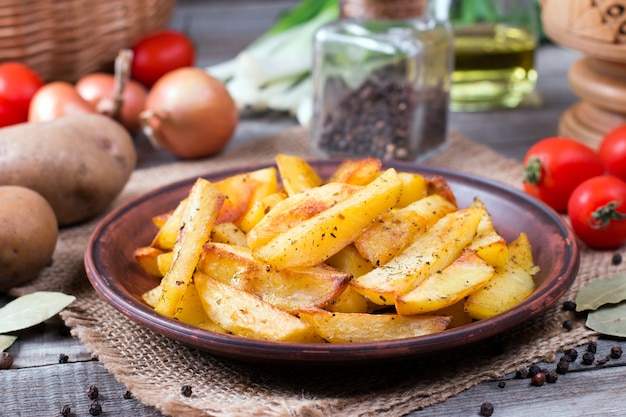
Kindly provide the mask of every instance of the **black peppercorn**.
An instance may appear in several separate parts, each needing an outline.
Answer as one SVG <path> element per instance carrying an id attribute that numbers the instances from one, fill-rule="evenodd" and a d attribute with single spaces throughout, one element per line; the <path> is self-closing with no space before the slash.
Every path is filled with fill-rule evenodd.
<path id="1" fill-rule="evenodd" d="M 498 384 L 498 387 L 501 388 L 505 388 L 506 384 L 504 381 L 500 381 Z"/>
<path id="2" fill-rule="evenodd" d="M 183 385 L 181 388 L 181 394 L 186 397 L 190 397 L 192 394 L 192 387 L 189 385 Z"/>
<path id="3" fill-rule="evenodd" d="M 611 348 L 610 358 L 617 359 L 621 357 L 623 352 L 621 347 L 619 346 L 615 346 Z"/>
<path id="4" fill-rule="evenodd" d="M 565 330 L 570 331 L 572 330 L 573 326 L 572 321 L 570 320 L 565 320 L 562 325 Z"/>
<path id="5" fill-rule="evenodd" d="M 575 311 L 576 309 L 576 303 L 573 301 L 567 300 L 569 301 L 565 301 L 562 306 L 563 310 L 568 311 Z"/>
<path id="6" fill-rule="evenodd" d="M 546 376 L 544 372 L 539 372 L 534 375 L 533 376 L 531 380 L 531 384 L 535 386 L 542 386 L 545 384 L 546 380 Z"/>
<path id="7" fill-rule="evenodd" d="M 594 342 L 589 342 L 587 346 L 587 351 L 595 354 L 597 350 L 597 344 Z"/>
<path id="8" fill-rule="evenodd" d="M 566 360 L 560 360 L 556 367 L 556 372 L 560 374 L 564 374 L 568 372 L 570 362 Z"/>
<path id="9" fill-rule="evenodd" d="M 61 353 L 59 356 L 58 363 L 61 364 L 67 363 L 69 359 L 68 355 Z"/>
<path id="10" fill-rule="evenodd" d="M 483 416 L 488 417 L 493 415 L 494 409 L 493 405 L 489 402 L 483 402 L 485 403 L 481 404 L 480 411 L 480 415 Z"/>
<path id="11" fill-rule="evenodd" d="M 133 397 L 132 393 L 128 390 L 124 393 L 123 398 L 125 399 L 129 399 L 133 398 Z"/>
<path id="12" fill-rule="evenodd" d="M 532 378 L 537 374 L 543 371 L 541 369 L 538 365 L 531 365 L 528 370 L 528 377 Z"/>
<path id="13" fill-rule="evenodd" d="M 612 257 L 611 263 L 615 266 L 620 265 L 622 261 L 622 255 L 619 253 L 615 253 Z"/>
<path id="14" fill-rule="evenodd" d="M 62 408 L 60 413 L 63 417 L 67 417 L 70 416 L 71 412 L 71 407 L 67 404 L 65 404 Z"/>
<path id="15" fill-rule="evenodd" d="M 558 371 L 551 370 L 545 374 L 546 378 L 546 382 L 551 383 L 556 383 L 558 379 Z"/>
<path id="16" fill-rule="evenodd" d="M 584 353 L 582 357 L 582 363 L 586 365 L 590 365 L 594 363 L 595 357 L 594 353 L 588 351 Z"/>
<path id="17" fill-rule="evenodd" d="M 516 371 L 516 378 L 520 379 L 524 379 L 528 377 L 528 370 L 527 368 L 523 368 L 521 369 Z"/>
<path id="18" fill-rule="evenodd" d="M 94 401 L 91 405 L 89 409 L 89 411 L 90 415 L 95 416 L 97 416 L 101 414 L 102 412 L 102 408 L 101 404 L 97 401 Z"/>
<path id="19" fill-rule="evenodd" d="M 2 351 L 4 352 L 0 352 L 0 369 L 7 369 L 11 368 L 12 365 L 14 360 L 12 355 L 10 353 L 6 352 Z"/>
<path id="20" fill-rule="evenodd" d="M 87 390 L 87 395 L 89 399 L 93 400 L 97 399 L 99 395 L 99 391 L 98 387 L 94 385 L 90 385 Z"/>
<path id="21" fill-rule="evenodd" d="M 565 353 L 565 357 L 567 357 L 570 362 L 572 362 L 576 360 L 578 356 L 578 353 L 576 349 L 568 349 Z"/>

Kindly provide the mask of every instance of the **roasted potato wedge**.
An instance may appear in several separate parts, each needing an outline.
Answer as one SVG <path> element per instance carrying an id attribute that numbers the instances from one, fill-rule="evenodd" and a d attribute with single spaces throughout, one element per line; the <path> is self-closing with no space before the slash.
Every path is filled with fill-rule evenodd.
<path id="1" fill-rule="evenodd" d="M 141 247 L 136 249 L 133 254 L 134 258 L 142 268 L 146 272 L 151 275 L 157 277 L 162 277 L 162 273 L 158 266 L 158 259 L 159 255 L 164 254 L 163 250 L 149 246 L 145 247 Z"/>
<path id="2" fill-rule="evenodd" d="M 343 161 L 329 179 L 328 182 L 338 182 L 356 185 L 367 185 L 381 174 L 383 166 L 381 160 L 371 157 L 368 158 L 352 160 L 350 159 Z"/>
<path id="3" fill-rule="evenodd" d="M 501 267 L 507 262 L 508 256 L 508 249 L 506 240 L 496 231 L 488 211 L 482 200 L 475 198 L 470 207 L 476 207 L 483 211 L 482 217 L 477 229 L 477 234 L 469 246 L 469 248 L 475 250 L 477 254 L 489 264 L 495 267 Z"/>
<path id="4" fill-rule="evenodd" d="M 278 170 L 282 180 L 283 186 L 288 196 L 291 196 L 322 185 L 323 181 L 317 173 L 306 160 L 297 156 L 282 154 L 278 154 L 275 158 Z"/>

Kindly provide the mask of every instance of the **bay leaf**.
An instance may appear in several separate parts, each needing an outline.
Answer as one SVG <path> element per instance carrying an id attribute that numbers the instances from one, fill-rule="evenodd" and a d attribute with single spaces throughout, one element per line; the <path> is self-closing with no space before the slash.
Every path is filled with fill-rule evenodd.
<path id="1" fill-rule="evenodd" d="M 0 352 L 1 352 L 9 348 L 14 342 L 17 338 L 16 336 L 6 335 L 4 335 L 0 334 Z"/>
<path id="2" fill-rule="evenodd" d="M 579 290 L 575 299 L 576 305 L 576 311 L 596 310 L 601 306 L 607 304 L 614 304 L 626 300 L 626 273 L 609 278 L 597 279 L 589 282 Z"/>
<path id="3" fill-rule="evenodd" d="M 6 333 L 31 327 L 40 323 L 54 316 L 75 300 L 74 296 L 68 295 L 60 292 L 40 291 L 19 297 L 0 308 L 0 333 Z"/>
<path id="4" fill-rule="evenodd" d="M 620 337 L 626 337 L 626 302 L 622 302 L 617 304 L 603 306 L 603 307 L 589 313 L 588 314 L 586 322 L 586 326 L 595 331 L 606 335 Z"/>

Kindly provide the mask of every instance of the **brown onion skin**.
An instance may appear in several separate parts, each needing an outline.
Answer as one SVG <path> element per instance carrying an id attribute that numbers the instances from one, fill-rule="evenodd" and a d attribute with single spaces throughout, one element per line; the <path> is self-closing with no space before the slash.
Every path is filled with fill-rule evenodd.
<path id="1" fill-rule="evenodd" d="M 229 142 L 237 127 L 239 115 L 235 103 L 223 83 L 208 74 L 205 70 L 195 67 L 184 67 L 170 72 L 161 77 L 151 89 L 146 100 L 145 109 L 140 118 L 146 134 L 154 145 L 162 148 L 181 159 L 199 159 L 219 153 Z"/>
<path id="2" fill-rule="evenodd" d="M 92 73 L 83 77 L 76 83 L 75 87 L 79 95 L 94 106 L 97 112 L 107 114 L 110 112 L 114 105 L 113 101 L 115 97 L 115 78 L 112 74 L 102 73 Z M 140 126 L 139 115 L 144 108 L 146 98 L 148 93 L 146 88 L 139 83 L 133 80 L 127 80 L 122 95 L 123 102 L 119 121 L 132 133 L 138 130 Z"/>
<path id="3" fill-rule="evenodd" d="M 90 113 L 96 113 L 95 108 L 80 96 L 72 84 L 62 81 L 57 81 L 46 84 L 39 88 L 33 97 L 30 104 L 29 109 L 28 121 L 33 122 L 48 121 L 56 119 L 63 116 Z"/>

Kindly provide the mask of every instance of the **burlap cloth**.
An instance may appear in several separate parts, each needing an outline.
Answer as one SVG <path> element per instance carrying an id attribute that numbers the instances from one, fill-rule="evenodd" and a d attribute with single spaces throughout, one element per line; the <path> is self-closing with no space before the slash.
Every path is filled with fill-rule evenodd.
<path id="1" fill-rule="evenodd" d="M 143 403 L 154 406 L 167 415 L 190 416 L 399 416 L 442 401 L 485 380 L 502 376 L 541 360 L 553 361 L 558 350 L 578 346 L 596 338 L 596 334 L 585 328 L 581 318 L 574 318 L 574 330 L 565 331 L 561 323 L 572 314 L 562 310 L 561 301 L 539 316 L 497 337 L 450 355 L 440 361 L 430 359 L 428 364 L 417 362 L 344 369 L 314 368 L 299 369 L 237 363 L 195 350 L 134 323 L 103 301 L 88 283 L 83 266 L 83 252 L 90 234 L 98 219 L 87 224 L 62 230 L 53 263 L 31 284 L 12 290 L 14 296 L 42 289 L 62 291 L 76 295 L 77 299 L 61 316 L 72 330 L 99 359 L 107 369 Z M 278 152 L 310 157 L 305 132 L 297 128 L 228 151 L 212 159 L 190 162 L 176 162 L 167 165 L 136 170 L 114 207 L 151 189 L 179 179 L 246 164 L 271 161 Z M 489 149 L 453 132 L 448 147 L 427 163 L 485 176 L 518 188 L 521 183 L 521 163 L 501 157 Z M 611 266 L 612 253 L 591 251 L 583 247 L 579 276 L 562 301 L 571 300 L 581 285 L 595 277 L 619 272 L 620 266 Z M 181 395 L 182 385 L 192 385 L 194 395 L 188 398 Z"/>

